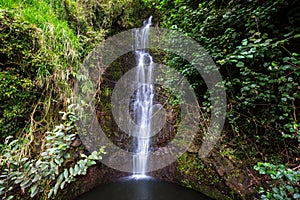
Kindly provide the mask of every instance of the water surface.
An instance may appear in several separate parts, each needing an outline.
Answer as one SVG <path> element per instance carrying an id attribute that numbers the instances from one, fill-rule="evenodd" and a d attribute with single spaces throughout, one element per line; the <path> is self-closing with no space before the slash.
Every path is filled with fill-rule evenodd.
<path id="1" fill-rule="evenodd" d="M 196 191 L 172 183 L 159 181 L 153 178 L 142 179 L 128 178 L 124 179 L 124 178 L 119 181 L 114 183 L 105 184 L 97 187 L 90 191 L 76 198 L 76 200 L 210 200 L 210 198 Z"/>

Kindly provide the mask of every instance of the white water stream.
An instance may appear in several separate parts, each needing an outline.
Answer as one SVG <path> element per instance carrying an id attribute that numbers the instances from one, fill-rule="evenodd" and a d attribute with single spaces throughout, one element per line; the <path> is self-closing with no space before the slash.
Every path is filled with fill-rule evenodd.
<path id="1" fill-rule="evenodd" d="M 137 145 L 133 159 L 133 174 L 137 176 L 145 176 L 147 169 L 148 155 L 149 149 L 150 139 L 152 128 L 152 110 L 154 94 L 154 87 L 152 83 L 152 76 L 153 68 L 154 64 L 151 56 L 145 47 L 149 46 L 148 45 L 149 35 L 149 29 L 151 25 L 151 21 L 152 17 L 145 21 L 142 28 L 136 30 L 135 38 L 136 56 L 137 61 L 136 72 L 136 80 L 137 84 L 142 85 L 136 91 L 135 98 L 133 102 L 133 114 L 138 127 L 136 131 L 135 135 L 137 135 Z"/>

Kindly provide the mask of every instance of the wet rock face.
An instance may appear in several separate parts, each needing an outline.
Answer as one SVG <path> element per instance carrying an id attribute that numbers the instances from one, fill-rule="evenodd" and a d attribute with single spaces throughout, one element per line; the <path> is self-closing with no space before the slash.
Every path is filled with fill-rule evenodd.
<path id="1" fill-rule="evenodd" d="M 220 155 L 220 153 L 213 151 L 209 157 L 205 159 L 204 158 L 204 162 L 213 166 L 218 174 L 224 181 L 226 185 L 236 193 L 240 195 L 243 199 L 252 199 L 258 195 L 253 186 L 255 186 L 255 181 L 249 174 L 248 176 L 249 173 L 240 169 L 239 168 L 236 163 L 235 163 L 227 157 Z"/>
<path id="2" fill-rule="evenodd" d="M 182 171 L 178 163 L 175 163 L 163 169 L 151 173 L 151 175 L 159 179 L 164 181 L 168 181 L 186 187 L 193 189 L 202 193 L 213 199 L 229 199 L 231 198 L 227 198 L 227 193 L 231 192 L 229 191 L 227 186 L 223 183 L 219 184 L 218 182 L 218 187 L 214 184 L 206 182 L 204 172 L 202 177 L 198 177 L 192 172 Z"/>
<path id="3" fill-rule="evenodd" d="M 254 199 L 259 196 L 255 190 L 255 182 L 249 174 L 238 167 L 236 163 L 228 158 L 223 156 L 218 151 L 213 151 L 207 158 L 203 159 L 199 158 L 196 150 L 200 148 L 197 145 L 193 144 L 188 151 L 178 159 L 178 161 L 163 169 L 150 173 L 153 176 L 161 180 L 173 182 L 196 190 L 214 199 Z"/>

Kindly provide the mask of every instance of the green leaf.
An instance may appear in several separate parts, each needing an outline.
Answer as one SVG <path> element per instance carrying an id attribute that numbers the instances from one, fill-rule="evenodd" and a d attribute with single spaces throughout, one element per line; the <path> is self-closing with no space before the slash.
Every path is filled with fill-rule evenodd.
<path id="1" fill-rule="evenodd" d="M 263 39 L 258 39 L 254 41 L 254 43 L 258 43 Z"/>
<path id="2" fill-rule="evenodd" d="M 61 189 L 63 189 L 66 183 L 66 181 L 63 181 L 60 186 Z"/>
<path id="3" fill-rule="evenodd" d="M 265 170 L 264 169 L 260 169 L 259 172 L 259 174 L 266 174 Z"/>
<path id="4" fill-rule="evenodd" d="M 289 192 L 294 193 L 295 191 L 295 190 L 292 186 L 288 185 L 285 186 Z"/>
<path id="5" fill-rule="evenodd" d="M 23 180 L 24 176 L 20 177 L 18 177 L 15 181 L 14 183 L 17 184 L 21 183 L 24 179 Z"/>
<path id="6" fill-rule="evenodd" d="M 43 158 L 48 158 L 49 156 L 48 157 L 48 152 L 42 152 L 41 155 Z"/>
<path id="7" fill-rule="evenodd" d="M 274 195 L 273 193 L 273 197 L 276 199 L 280 200 L 284 200 L 282 196 L 279 194 L 275 193 Z"/>
<path id="8" fill-rule="evenodd" d="M 6 200 L 11 200 L 15 197 L 11 195 L 7 197 Z"/>
<path id="9" fill-rule="evenodd" d="M 60 174 L 57 180 L 56 184 L 60 184 L 62 181 L 64 177 L 64 175 L 62 174 Z"/>
<path id="10" fill-rule="evenodd" d="M 79 155 L 83 158 L 87 158 L 88 157 L 84 154 L 82 153 Z"/>
<path id="11" fill-rule="evenodd" d="M 300 34 L 296 34 L 295 36 L 294 34 L 294 38 L 299 38 L 300 36 Z"/>
<path id="12" fill-rule="evenodd" d="M 74 173 L 74 169 L 71 167 L 69 170 L 71 175 L 75 174 Z"/>
<path id="13" fill-rule="evenodd" d="M 87 165 L 90 166 L 97 164 L 96 163 L 96 161 L 92 160 L 88 160 Z"/>
<path id="14" fill-rule="evenodd" d="M 293 196 L 294 199 L 300 199 L 300 194 L 299 193 L 295 193 Z"/>
<path id="15" fill-rule="evenodd" d="M 242 45 L 246 46 L 248 44 L 248 40 L 247 39 L 243 39 L 245 40 L 242 40 Z"/>
<path id="16" fill-rule="evenodd" d="M 43 162 L 41 169 L 43 171 L 48 171 L 48 164 L 44 163 Z"/>
<path id="17" fill-rule="evenodd" d="M 60 159 L 56 158 L 54 158 L 55 163 L 59 166 L 61 165 Z"/>
<path id="18" fill-rule="evenodd" d="M 54 191 L 54 188 L 51 188 L 48 194 L 48 198 L 49 200 L 52 195 Z"/>
<path id="19" fill-rule="evenodd" d="M 69 174 L 68 171 L 68 169 L 65 169 L 64 172 L 64 178 L 67 179 Z"/>
<path id="20" fill-rule="evenodd" d="M 39 180 L 40 176 L 38 173 L 33 177 L 35 178 L 31 181 L 34 182 L 35 182 Z"/>
<path id="21" fill-rule="evenodd" d="M 30 197 L 34 197 L 38 192 L 39 191 L 38 184 L 34 184 L 31 188 L 31 192 Z"/>
<path id="22" fill-rule="evenodd" d="M 80 169 L 77 163 L 74 168 L 75 174 L 76 176 L 78 174 Z"/>
<path id="23" fill-rule="evenodd" d="M 53 190 L 54 194 L 55 195 L 56 195 L 59 187 L 60 187 L 61 182 L 62 182 L 64 177 L 63 173 L 61 173 L 58 178 L 56 183 L 54 187 L 54 192 Z"/>
<path id="24" fill-rule="evenodd" d="M 294 176 L 291 174 L 288 173 L 286 174 L 285 175 L 289 181 L 293 183 L 294 182 L 295 182 Z"/>
<path id="25" fill-rule="evenodd" d="M 30 179 L 26 179 L 28 180 L 23 181 L 20 185 L 21 188 L 24 189 L 31 185 L 32 183 Z"/>
<path id="26" fill-rule="evenodd" d="M 64 153 L 64 158 L 67 159 L 71 158 L 71 154 L 70 153 L 66 153 L 65 155 Z"/>
<path id="27" fill-rule="evenodd" d="M 275 188 L 272 188 L 272 191 L 276 193 L 279 193 L 279 189 L 277 187 L 273 187 Z"/>
<path id="28" fill-rule="evenodd" d="M 98 159 L 97 155 L 93 154 L 91 154 L 91 156 L 90 154 L 88 158 L 92 160 L 97 160 Z"/>
<path id="29" fill-rule="evenodd" d="M 239 61 L 236 65 L 238 67 L 243 67 L 244 66 L 244 62 Z"/>

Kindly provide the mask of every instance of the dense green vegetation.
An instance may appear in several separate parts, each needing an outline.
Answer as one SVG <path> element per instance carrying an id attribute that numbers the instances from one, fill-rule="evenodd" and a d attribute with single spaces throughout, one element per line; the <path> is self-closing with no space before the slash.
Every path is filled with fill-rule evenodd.
<path id="1" fill-rule="evenodd" d="M 227 94 L 227 116 L 222 138 L 216 148 L 223 155 L 238 163 L 241 170 L 250 172 L 255 178 L 256 190 L 261 193 L 261 199 L 300 199 L 299 149 L 300 139 L 300 48 L 300 5 L 299 1 L 222 0 L 200 1 L 178 0 L 174 1 L 158 0 L 135 1 L 131 0 L 79 0 L 39 0 L 0 0 L 0 165 L 0 197 L 4 199 L 54 198 L 58 191 L 74 180 L 77 175 L 85 174 L 88 167 L 95 164 L 104 152 L 103 148 L 89 155 L 73 156 L 84 150 L 84 146 L 73 146 L 73 142 L 78 139 L 74 122 L 76 118 L 73 111 L 77 108 L 72 103 L 71 95 L 76 73 L 85 56 L 92 50 L 94 46 L 108 37 L 122 31 L 139 26 L 148 15 L 153 15 L 156 26 L 177 30 L 193 38 L 207 50 L 218 67 L 223 79 Z M 209 94 L 203 81 L 192 65 L 175 55 L 164 54 L 159 58 L 188 78 L 197 94 L 204 112 L 210 109 Z M 181 158 L 180 169 L 184 171 L 206 169 L 200 159 L 194 156 L 191 162 L 187 156 Z M 212 181 L 219 179 L 211 177 Z"/>
<path id="2" fill-rule="evenodd" d="M 266 199 L 299 199 L 299 152 L 300 132 L 299 128 L 300 76 L 299 44 L 300 40 L 300 18 L 299 14 L 300 6 L 299 2 L 293 1 L 260 1 L 256 0 L 242 1 L 212 1 L 194 2 L 177 0 L 179 1 L 147 1 L 149 6 L 156 8 L 156 16 L 163 27 L 180 31 L 197 40 L 209 53 L 219 68 L 226 88 L 228 104 L 226 134 L 221 144 L 232 150 L 231 154 L 237 159 L 243 160 L 244 169 L 252 167 L 259 162 L 255 169 L 261 173 L 270 175 L 270 177 L 264 176 L 263 179 L 270 179 L 272 190 L 266 185 L 262 191 L 262 197 Z M 172 56 L 169 60 L 169 65 L 173 66 L 188 77 L 197 91 L 203 91 L 204 84 L 197 76 L 191 65 L 186 63 L 177 56 Z M 204 102 L 202 108 L 206 110 L 210 102 Z M 205 96 L 209 101 L 209 95 Z"/>
<path id="3" fill-rule="evenodd" d="M 72 0 L 62 1 L 47 0 L 43 1 L 30 0 L 26 1 L 10 0 L 2 0 L 0 4 L 0 97 L 1 104 L 0 109 L 0 138 L 1 146 L 0 163 L 1 167 L 0 194 L 1 198 L 6 199 L 18 198 L 27 199 L 34 196 L 38 199 L 54 196 L 59 188 L 63 189 L 65 184 L 74 180 L 75 176 L 86 173 L 87 168 L 97 163 L 93 160 L 99 160 L 99 153 L 104 153 L 103 149 L 85 157 L 83 153 L 80 159 L 74 157 L 84 147 L 74 147 L 70 145 L 77 138 L 76 131 L 73 127 L 75 118 L 73 111 L 68 109 L 71 104 L 71 93 L 76 71 L 83 59 L 97 43 L 104 39 L 105 35 L 112 34 L 125 26 L 130 9 L 126 9 L 132 1 L 85 1 L 77 2 Z M 66 112 L 61 119 L 60 111 Z"/>

